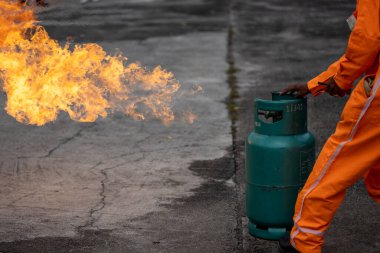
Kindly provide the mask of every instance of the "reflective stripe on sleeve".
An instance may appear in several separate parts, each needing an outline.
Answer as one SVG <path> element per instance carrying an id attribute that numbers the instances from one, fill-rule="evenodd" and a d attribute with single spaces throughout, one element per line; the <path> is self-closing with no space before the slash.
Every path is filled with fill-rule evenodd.
<path id="1" fill-rule="evenodd" d="M 346 21 L 351 31 L 354 29 L 357 19 L 356 18 L 354 15 L 351 15 Z"/>
<path id="2" fill-rule="evenodd" d="M 294 225 L 300 232 L 307 233 L 319 236 L 323 236 L 324 235 L 324 231 L 322 231 L 311 229 L 299 227 L 297 224 L 294 224 Z"/>

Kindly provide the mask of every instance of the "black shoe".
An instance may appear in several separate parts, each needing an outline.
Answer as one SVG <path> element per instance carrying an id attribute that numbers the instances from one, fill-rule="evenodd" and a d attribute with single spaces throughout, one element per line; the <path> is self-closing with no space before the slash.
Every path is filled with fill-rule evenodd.
<path id="1" fill-rule="evenodd" d="M 291 245 L 290 241 L 290 237 L 289 236 L 285 236 L 281 238 L 280 237 L 279 244 L 279 252 L 282 253 L 299 253 L 299 251 L 298 251 Z"/>

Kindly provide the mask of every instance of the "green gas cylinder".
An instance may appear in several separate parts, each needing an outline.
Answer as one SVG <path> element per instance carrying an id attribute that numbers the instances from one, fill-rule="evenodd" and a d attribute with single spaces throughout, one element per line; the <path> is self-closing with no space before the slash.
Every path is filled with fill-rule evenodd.
<path id="1" fill-rule="evenodd" d="M 293 225 L 292 219 L 294 212 L 294 207 L 298 193 L 303 186 L 310 173 L 315 161 L 315 144 L 314 137 L 307 131 L 307 98 L 297 98 L 292 95 L 281 95 L 277 92 L 272 92 L 272 100 L 255 99 L 255 123 L 254 131 L 250 133 L 246 141 L 246 209 L 249 220 L 248 229 L 250 234 L 256 237 L 272 240 L 277 240 L 289 233 Z"/>

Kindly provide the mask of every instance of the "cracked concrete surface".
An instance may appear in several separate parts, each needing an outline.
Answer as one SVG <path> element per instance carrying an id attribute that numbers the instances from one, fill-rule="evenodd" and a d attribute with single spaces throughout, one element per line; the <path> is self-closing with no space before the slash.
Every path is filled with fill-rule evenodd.
<path id="1" fill-rule="evenodd" d="M 86 126 L 85 126 L 82 128 L 81 128 L 75 133 L 71 136 L 69 137 L 67 137 L 62 140 L 54 147 L 48 151 L 46 155 L 39 157 L 40 158 L 47 158 L 51 156 L 57 149 L 61 148 L 62 145 L 64 145 L 78 137 L 82 135 L 80 134 L 85 130 L 95 126 L 95 124 L 90 124 Z"/>
<path id="2" fill-rule="evenodd" d="M 190 251 L 197 247 L 213 252 L 229 251 L 236 247 L 235 236 L 231 231 L 236 227 L 236 216 L 230 206 L 237 204 L 234 193 L 233 168 L 230 163 L 219 163 L 218 174 L 228 173 L 229 177 L 206 174 L 214 169 L 212 160 L 226 157 L 224 161 L 233 160 L 229 154 L 231 145 L 230 122 L 224 101 L 229 91 L 226 81 L 226 34 L 223 28 L 228 23 L 222 18 L 227 15 L 216 1 L 185 2 L 188 8 L 194 8 L 205 13 L 195 14 L 172 1 L 160 1 L 137 2 L 112 0 L 80 6 L 78 1 L 53 2 L 50 8 L 41 13 L 40 18 L 54 37 L 59 31 L 61 39 L 72 34 L 77 41 L 91 40 L 91 36 L 84 35 L 70 24 L 74 19 L 78 27 L 88 27 L 87 20 L 97 27 L 96 41 L 100 42 L 107 52 L 112 53 L 118 48 L 132 61 L 138 61 L 149 67 L 161 65 L 173 72 L 185 91 L 199 83 L 205 91 L 195 96 L 183 96 L 176 99 L 175 110 L 179 112 L 190 107 L 200 119 L 192 125 L 178 121 L 167 127 L 156 121 L 136 122 L 118 113 L 94 123 L 79 123 L 71 121 L 63 113 L 56 122 L 40 127 L 22 125 L 10 117 L 1 108 L 0 137 L 2 142 L 0 158 L 0 251 L 11 252 L 69 252 L 69 248 L 75 252 L 149 252 L 154 251 L 167 252 Z M 165 25 L 173 25 L 169 33 L 156 26 L 152 35 L 147 24 L 140 25 L 138 16 L 132 23 L 119 19 L 119 15 L 137 14 L 156 22 L 158 17 L 151 15 L 158 10 L 167 11 L 161 20 Z M 194 33 L 192 29 L 178 29 L 174 20 L 181 19 L 182 14 L 184 22 L 192 22 L 199 18 L 213 28 Z M 107 21 L 122 22 L 126 29 L 121 37 L 115 36 L 113 23 Z M 196 172 L 190 168 L 195 161 L 212 161 L 196 167 Z M 128 33 L 128 29 L 139 29 L 139 36 Z M 99 18 L 104 20 L 105 29 L 98 26 Z M 210 224 L 215 224 L 215 230 L 209 230 Z M 4 105 L 5 97 L 1 96 L 1 104 Z M 67 244 L 81 245 L 73 248 Z M 71 15 L 79 15 L 77 20 Z"/>
<path id="3" fill-rule="evenodd" d="M 87 124 L 71 122 L 64 115 L 54 124 L 39 128 L 28 126 L 21 126 L 9 117 L 7 123 L 26 130 L 32 129 L 38 132 L 33 136 L 27 133 L 20 136 L 16 134 L 3 136 L 3 143 L 11 143 L 7 148 L 21 158 L 12 159 L 4 152 L 2 157 L 1 178 L 2 184 L 1 213 L 3 222 L 1 233 L 3 241 L 45 236 L 74 236 L 77 227 L 89 229 L 112 229 L 116 231 L 125 221 L 165 209 L 164 204 L 169 204 L 173 199 L 192 196 L 191 190 L 200 186 L 204 180 L 194 175 L 188 168 L 193 159 L 206 160 L 222 157 L 227 153 L 226 149 L 231 145 L 228 116 L 222 102 L 228 91 L 224 81 L 224 70 L 226 66 L 224 61 L 225 43 L 224 34 L 219 33 L 199 34 L 191 34 L 173 38 L 158 38 L 141 42 L 121 41 L 103 44 L 106 49 L 125 47 L 125 52 L 134 51 L 129 56 L 151 65 L 162 64 L 173 71 L 186 88 L 198 82 L 203 85 L 205 92 L 197 97 L 186 98 L 182 101 L 177 101 L 179 110 L 184 107 L 192 106 L 195 112 L 200 115 L 200 120 L 193 125 L 189 125 L 179 122 L 167 127 L 156 121 L 146 122 L 134 122 L 119 114 L 94 123 Z M 195 65 L 190 61 L 211 50 L 214 54 L 200 61 Z M 31 155 L 27 145 L 40 147 L 35 156 Z M 33 230 L 32 234 L 17 233 L 24 228 L 23 224 Z M 13 141 L 25 145 L 22 150 L 12 149 Z M 18 199 L 11 210 L 3 207 L 5 203 Z M 183 58 L 184 53 L 198 49 L 199 54 L 192 53 L 192 57 Z M 19 199 L 20 192 L 27 192 L 34 191 L 33 195 Z M 214 65 L 202 74 L 194 74 L 203 69 L 205 65 Z M 144 57 L 143 52 L 153 52 L 157 57 Z M 13 232 L 13 225 L 16 221 L 21 229 Z M 44 146 L 44 139 L 48 137 L 54 139 Z M 31 216 L 35 223 L 30 224 Z M 49 222 L 40 222 L 49 218 Z M 15 166 L 14 173 L 9 173 Z M 221 52 L 216 53 L 219 46 Z M 173 62 L 179 64 L 172 67 Z M 22 142 L 27 138 L 27 143 Z"/>

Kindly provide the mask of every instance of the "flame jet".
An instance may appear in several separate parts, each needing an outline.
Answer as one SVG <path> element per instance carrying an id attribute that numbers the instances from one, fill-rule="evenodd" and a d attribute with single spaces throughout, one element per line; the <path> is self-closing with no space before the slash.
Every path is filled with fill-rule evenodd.
<path id="1" fill-rule="evenodd" d="M 173 99 L 181 86 L 171 72 L 166 71 L 159 66 L 150 71 L 136 63 L 127 64 L 127 59 L 121 55 L 109 56 L 99 45 L 94 43 L 73 45 L 68 42 L 63 46 L 49 36 L 45 29 L 37 22 L 33 8 L 25 6 L 12 0 L 0 0 L 0 82 L 4 91 L 7 95 L 6 112 L 20 122 L 40 126 L 55 120 L 61 111 L 67 112 L 71 119 L 82 122 L 92 122 L 113 112 L 120 111 L 136 120 L 143 120 L 149 118 L 160 119 L 165 125 L 175 119 L 175 115 L 172 109 Z"/>

